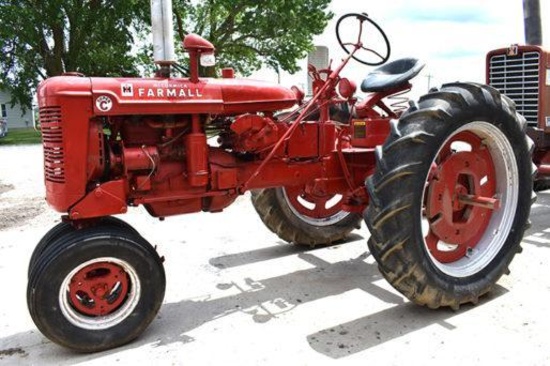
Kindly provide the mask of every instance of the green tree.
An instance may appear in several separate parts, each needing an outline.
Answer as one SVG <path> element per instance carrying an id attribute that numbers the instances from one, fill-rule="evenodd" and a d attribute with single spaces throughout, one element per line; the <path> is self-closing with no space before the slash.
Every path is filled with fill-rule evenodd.
<path id="1" fill-rule="evenodd" d="M 149 30 L 150 24 L 149 0 L 0 0 L 0 88 L 9 91 L 16 102 L 25 106 L 30 105 L 33 92 L 40 80 L 70 71 L 74 71 L 93 76 L 133 76 L 138 74 L 138 70 L 151 70 L 145 64 L 152 64 Z M 296 60 L 303 58 L 313 46 L 312 37 L 322 32 L 333 15 L 327 10 L 330 0 L 209 0 L 203 1 L 173 0 L 181 31 L 197 33 L 210 40 L 216 47 L 219 67 L 232 67 L 244 76 L 266 64 L 276 70 L 297 71 Z"/>
<path id="2" fill-rule="evenodd" d="M 26 106 L 31 104 L 33 91 L 40 80 L 69 71 L 75 71 L 90 75 L 117 75 L 128 76 L 137 74 L 137 52 L 131 52 L 136 38 L 142 34 L 149 20 L 149 2 L 145 0 L 18 0 L 0 0 L 0 87 L 10 92 L 14 101 Z"/>
<path id="3" fill-rule="evenodd" d="M 199 34 L 214 44 L 218 61 L 218 67 L 233 67 L 237 72 L 246 75 L 265 64 L 276 70 L 282 69 L 291 73 L 298 71 L 297 60 L 306 57 L 308 52 L 313 48 L 312 37 L 322 33 L 333 14 L 328 9 L 331 0 L 208 0 L 200 2 L 185 0 L 174 0 L 175 13 L 180 17 L 183 31 Z"/>

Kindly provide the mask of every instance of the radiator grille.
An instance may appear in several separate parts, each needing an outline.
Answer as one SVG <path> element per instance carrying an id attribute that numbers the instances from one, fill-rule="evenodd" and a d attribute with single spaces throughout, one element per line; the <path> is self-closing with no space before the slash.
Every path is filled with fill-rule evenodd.
<path id="1" fill-rule="evenodd" d="M 65 183 L 65 162 L 63 138 L 63 128 L 61 111 L 61 107 L 45 107 L 40 109 L 40 123 L 42 135 L 44 155 L 44 162 L 45 180 L 58 183 Z"/>
<path id="2" fill-rule="evenodd" d="M 518 112 L 524 116 L 530 126 L 536 126 L 538 122 L 539 84 L 539 73 L 540 53 L 536 51 L 525 52 L 517 56 L 497 55 L 492 56 L 490 60 L 489 71 L 489 84 L 510 98 L 516 103 Z"/>

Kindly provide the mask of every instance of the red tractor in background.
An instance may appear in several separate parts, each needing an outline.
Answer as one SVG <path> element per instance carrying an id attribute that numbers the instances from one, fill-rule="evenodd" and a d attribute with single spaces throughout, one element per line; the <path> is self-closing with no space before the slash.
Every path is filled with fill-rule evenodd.
<path id="1" fill-rule="evenodd" d="M 550 189 L 550 139 L 549 135 L 550 129 L 550 53 L 540 46 L 536 45 L 512 45 L 512 46 L 491 51 L 487 54 L 486 63 L 486 82 L 514 101 L 517 107 L 518 112 L 524 116 L 527 122 L 527 133 L 534 142 L 533 160 L 537 167 L 537 174 L 535 178 L 535 190 Z"/>
<path id="2" fill-rule="evenodd" d="M 384 277 L 411 301 L 431 308 L 446 307 L 456 308 L 465 303 L 476 303 L 505 272 L 517 251 L 527 223 L 532 199 L 532 164 L 524 120 L 517 112 L 513 102 L 489 86 L 469 83 L 448 84 L 412 102 L 406 110 L 394 110 L 384 100 L 411 88 L 410 81 L 424 66 L 415 59 L 399 59 L 374 69 L 362 82 L 361 89 L 369 95 L 360 103 L 355 96 L 356 82 L 340 77 L 341 70 L 353 59 L 368 65 L 382 65 L 390 56 L 390 45 L 382 29 L 365 14 L 346 14 L 337 22 L 337 38 L 348 55 L 336 69 L 310 69 L 315 95 L 305 103 L 301 91 L 267 83 L 234 78 L 228 69 L 222 79 L 200 78 L 198 63 L 212 56 L 214 45 L 196 35 L 188 35 L 183 43 L 190 57 L 190 77 L 172 78 L 164 71 L 155 78 L 91 78 L 73 74 L 48 79 L 39 86 L 38 97 L 43 137 L 45 180 L 48 204 L 65 216 L 39 241 L 30 260 L 27 299 L 31 317 L 42 333 L 58 344 L 83 352 L 100 351 L 124 344 L 139 336 L 154 318 L 164 300 L 165 278 L 161 257 L 135 229 L 113 215 L 125 213 L 129 207 L 143 205 L 152 216 L 161 218 L 185 213 L 220 212 L 246 191 L 252 191 L 252 204 L 267 227 L 287 242 L 306 246 L 327 245 L 344 239 L 364 218 L 371 234 L 368 245 Z M 346 40 L 340 30 L 347 21 L 358 27 L 357 39 Z M 378 31 L 385 49 L 373 50 L 362 40 L 373 37 Z"/>

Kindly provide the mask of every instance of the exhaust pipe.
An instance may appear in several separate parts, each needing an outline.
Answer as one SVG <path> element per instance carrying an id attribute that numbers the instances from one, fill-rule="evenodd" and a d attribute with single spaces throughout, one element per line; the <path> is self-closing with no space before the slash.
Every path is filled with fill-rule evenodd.
<path id="1" fill-rule="evenodd" d="M 151 13 L 153 40 L 153 50 L 154 62 L 164 68 L 168 69 L 169 74 L 169 66 L 176 63 L 174 48 L 173 14 L 172 7 L 172 0 L 151 0 Z"/>

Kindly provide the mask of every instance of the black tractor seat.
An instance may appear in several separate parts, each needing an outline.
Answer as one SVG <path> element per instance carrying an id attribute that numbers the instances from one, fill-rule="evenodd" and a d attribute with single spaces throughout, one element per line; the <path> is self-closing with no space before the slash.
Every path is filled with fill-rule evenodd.
<path id="1" fill-rule="evenodd" d="M 403 58 L 391 62 L 377 68 L 370 72 L 361 84 L 361 90 L 364 92 L 384 92 L 406 83 L 420 72 L 425 65 L 424 63 L 415 58 Z"/>

